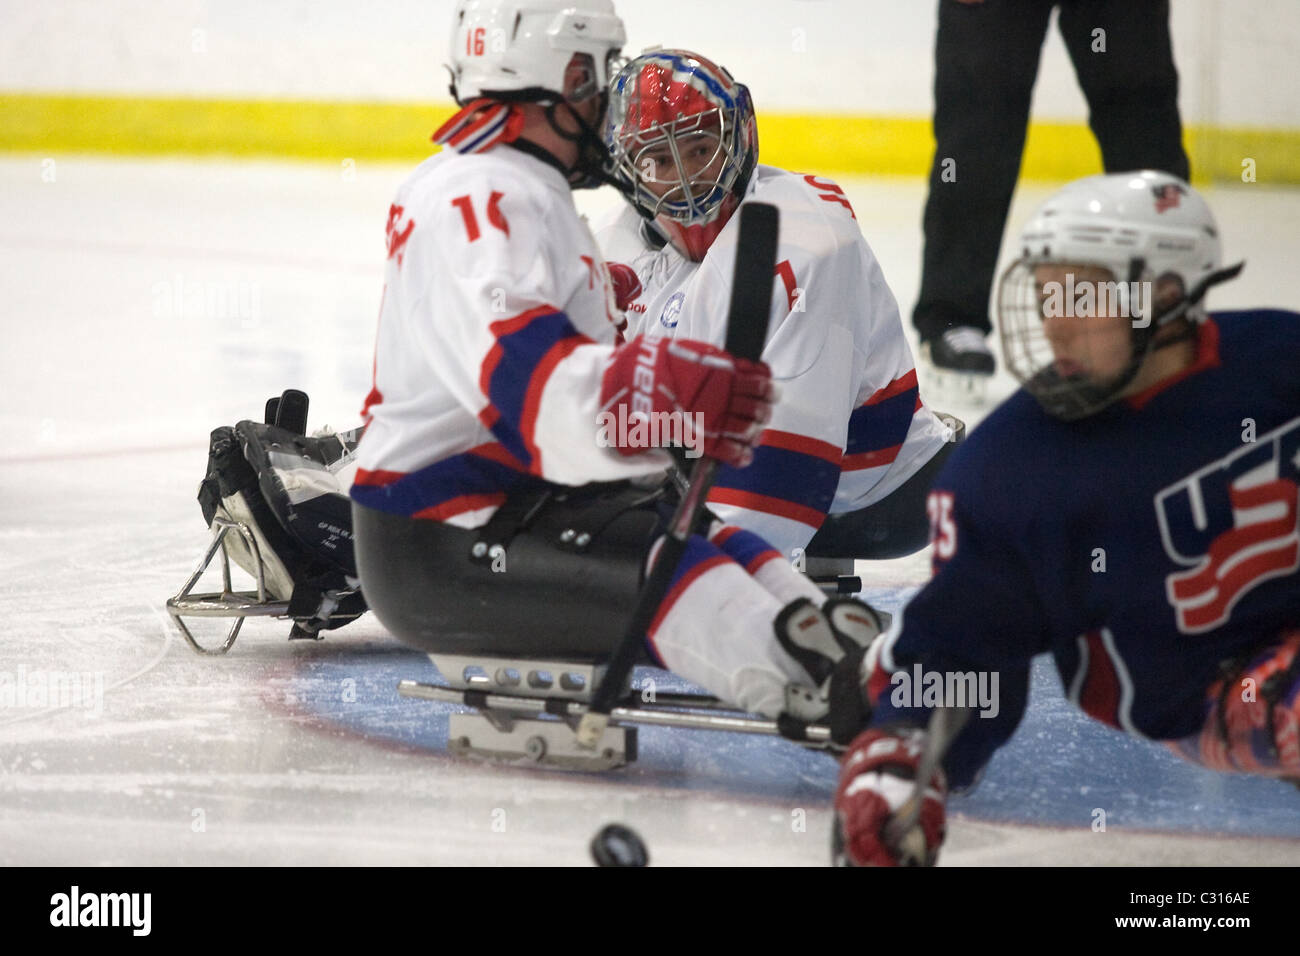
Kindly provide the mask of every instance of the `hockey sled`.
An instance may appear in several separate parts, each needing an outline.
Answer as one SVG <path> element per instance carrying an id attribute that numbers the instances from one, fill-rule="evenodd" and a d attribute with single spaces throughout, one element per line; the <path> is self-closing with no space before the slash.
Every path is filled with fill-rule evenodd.
<path id="1" fill-rule="evenodd" d="M 192 650 L 204 655 L 221 655 L 231 650 L 247 617 L 272 617 L 293 621 L 289 639 L 321 639 L 321 632 L 353 621 L 368 609 L 359 589 L 352 546 L 350 502 L 338 473 L 350 463 L 361 433 L 359 429 L 339 434 L 327 430 L 311 438 L 305 435 L 308 399 L 301 391 L 289 390 L 267 402 L 264 423 L 246 421 L 211 432 L 207 470 L 197 497 L 211 535 L 199 563 L 179 591 L 165 605 Z M 188 617 L 234 618 L 221 644 L 204 647 L 184 621 Z M 217 592 L 195 593 L 196 586 L 219 554 L 223 588 Z M 231 578 L 231 561 L 253 578 L 255 589 L 234 590 Z"/>
<path id="2" fill-rule="evenodd" d="M 260 548 L 249 525 L 230 518 L 228 514 L 216 514 L 212 521 L 212 537 L 200 562 L 179 592 L 166 602 L 166 608 L 191 648 L 200 654 L 217 655 L 226 653 L 234 643 L 245 619 L 251 616 L 286 617 L 288 612 L 288 601 L 270 600 L 266 588 L 266 571 Z M 237 536 L 244 551 L 252 560 L 256 585 L 256 591 L 235 591 L 231 583 L 230 560 L 225 538 L 233 532 Z M 233 621 L 221 645 L 209 649 L 201 645 L 184 622 L 184 617 L 234 617 Z M 193 593 L 193 589 L 211 564 L 220 551 L 223 588 L 220 592 Z"/>
<path id="3" fill-rule="evenodd" d="M 177 594 L 166 601 L 166 608 L 190 647 L 199 654 L 217 656 L 227 653 L 236 641 L 245 620 L 250 617 L 268 617 L 294 621 L 288 639 L 322 639 L 321 630 L 342 625 L 356 618 L 358 613 L 351 605 L 360 598 L 356 588 L 345 588 L 321 594 L 321 603 L 295 608 L 293 598 L 292 580 L 278 559 L 251 522 L 236 520 L 223 506 L 214 514 L 211 524 L 212 535 L 200 562 Z M 221 644 L 209 647 L 200 643 L 185 622 L 186 618 L 234 618 Z M 218 592 L 195 593 L 194 589 L 219 553 L 223 589 Z M 232 553 L 236 555 L 236 564 L 249 572 L 255 580 L 256 590 L 235 590 L 232 585 L 230 564 Z M 291 595 L 281 600 L 275 593 Z"/>
<path id="4" fill-rule="evenodd" d="M 430 658 L 443 676 L 444 685 L 402 680 L 397 693 L 408 698 L 463 705 L 473 710 L 450 715 L 448 743 L 452 754 L 493 761 L 579 771 L 606 771 L 636 761 L 638 724 L 783 737 L 817 750 L 832 747 L 829 727 L 790 720 L 770 720 L 732 708 L 711 695 L 630 690 L 612 711 L 608 725 L 594 747 L 581 746 L 575 731 L 605 673 L 605 665 L 547 660 L 522 660 L 485 655 L 465 656 L 431 653 Z"/>

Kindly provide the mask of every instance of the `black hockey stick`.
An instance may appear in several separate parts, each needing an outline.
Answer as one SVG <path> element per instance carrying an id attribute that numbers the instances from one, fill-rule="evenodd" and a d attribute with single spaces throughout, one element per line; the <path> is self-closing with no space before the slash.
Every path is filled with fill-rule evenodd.
<path id="1" fill-rule="evenodd" d="M 577 739 L 581 746 L 595 748 L 608 723 L 610 712 L 626 688 L 640 646 L 655 615 L 663 601 L 704 503 L 719 462 L 706 456 L 695 464 L 688 487 L 677 507 L 652 570 L 641 593 L 630 622 L 609 663 L 588 710 L 579 723 Z M 740 207 L 739 234 L 727 320 L 726 349 L 731 355 L 756 361 L 765 345 L 774 277 L 779 225 L 777 208 L 765 203 L 746 203 Z"/>

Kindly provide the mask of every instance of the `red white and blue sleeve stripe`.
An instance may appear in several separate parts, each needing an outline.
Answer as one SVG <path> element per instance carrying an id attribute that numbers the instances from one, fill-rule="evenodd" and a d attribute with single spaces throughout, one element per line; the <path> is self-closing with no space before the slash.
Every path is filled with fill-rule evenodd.
<path id="1" fill-rule="evenodd" d="M 918 389 L 916 372 L 915 368 L 874 393 L 850 415 L 846 446 L 841 466 L 844 473 L 891 465 L 900 453 L 915 415 L 922 406 Z"/>
<path id="2" fill-rule="evenodd" d="M 821 526 L 834 498 L 840 475 L 841 449 L 833 444 L 795 433 L 768 429 L 764 434 L 751 464 L 743 469 L 722 467 L 708 498 L 711 503 L 733 506 L 799 522 L 814 532 Z"/>
<path id="3" fill-rule="evenodd" d="M 592 339 L 578 332 L 564 312 L 545 304 L 511 318 L 492 323 L 490 328 L 495 340 L 481 367 L 479 386 L 489 403 L 479 415 L 480 420 L 514 458 L 533 474 L 542 475 L 541 452 L 535 441 L 535 432 L 543 391 L 556 366 L 579 346 L 592 343 Z"/>
<path id="4" fill-rule="evenodd" d="M 360 504 L 388 513 L 415 518 L 444 521 L 472 512 L 501 505 L 509 492 L 529 485 L 540 484 L 540 480 L 526 474 L 521 464 L 500 443 L 487 443 L 409 473 L 382 470 L 370 471 L 359 469 L 351 489 L 351 497 Z"/>

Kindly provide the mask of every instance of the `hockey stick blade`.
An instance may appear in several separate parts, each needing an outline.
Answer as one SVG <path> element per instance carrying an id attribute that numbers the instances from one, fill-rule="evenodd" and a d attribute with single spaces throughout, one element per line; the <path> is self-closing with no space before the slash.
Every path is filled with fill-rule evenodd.
<path id="1" fill-rule="evenodd" d="M 718 465 L 715 459 L 701 458 L 693 469 L 689 487 L 676 508 L 658 556 L 641 593 L 628 626 L 614 652 L 588 710 L 579 723 L 576 740 L 583 747 L 595 747 L 608 723 L 610 712 L 626 686 L 648 628 L 663 601 L 704 503 Z M 779 214 L 775 206 L 757 202 L 743 204 L 739 211 L 739 231 L 727 319 L 726 350 L 736 357 L 757 361 L 765 344 L 771 304 L 779 230 Z"/>

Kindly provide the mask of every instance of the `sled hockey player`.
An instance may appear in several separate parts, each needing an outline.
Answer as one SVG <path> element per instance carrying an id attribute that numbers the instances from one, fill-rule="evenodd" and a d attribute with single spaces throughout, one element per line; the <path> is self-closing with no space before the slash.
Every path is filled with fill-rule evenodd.
<path id="1" fill-rule="evenodd" d="M 597 235 L 608 260 L 631 265 L 642 288 L 630 303 L 628 334 L 723 343 L 738 231 L 737 208 L 747 199 L 777 206 L 781 225 L 768 343 L 762 354 L 782 392 L 749 468 L 724 470 L 709 492 L 709 507 L 723 519 L 756 532 L 788 557 L 888 558 L 916 552 L 927 543 L 925 495 L 960 433 L 922 404 L 897 305 L 843 190 L 830 180 L 758 164 L 758 131 L 749 91 L 726 71 L 697 53 L 657 48 L 632 59 L 612 80 L 606 138 L 628 190 L 629 206 Z"/>
<path id="2" fill-rule="evenodd" d="M 462 108 L 433 137 L 445 148 L 420 166 L 399 189 L 389 213 L 386 280 L 352 498 L 358 571 L 366 601 L 396 638 L 425 652 L 589 661 L 607 658 L 631 618 L 651 547 L 661 530 L 659 479 L 671 462 L 668 454 L 622 434 L 600 436 L 601 413 L 694 416 L 701 452 L 738 469 L 748 464 L 776 393 L 765 364 L 740 360 L 703 341 L 636 338 L 616 345 L 620 322 L 610 275 L 569 191 L 608 180 L 608 155 L 600 135 L 612 63 L 625 37 L 610 0 L 463 0 L 456 8 L 451 53 L 454 96 Z M 702 686 L 726 702 L 770 717 L 785 712 L 788 686 L 820 687 L 846 653 L 874 635 L 875 615 L 856 601 L 825 602 L 824 594 L 757 535 L 717 522 L 693 537 L 646 637 L 647 658 Z"/>
<path id="3" fill-rule="evenodd" d="M 1221 268 L 1218 230 L 1203 197 L 1173 175 L 1147 171 L 1089 177 L 1064 187 L 1041 207 L 1019 237 L 1020 256 L 999 281 L 998 310 L 1005 361 L 1024 387 L 990 415 L 953 456 L 930 495 L 935 574 L 869 651 L 863 669 L 871 719 L 845 755 L 835 802 L 837 855 L 850 864 L 894 864 L 902 843 L 885 835 L 886 823 L 910 795 L 926 745 L 934 702 L 896 694 L 900 675 L 997 673 L 1001 691 L 995 718 L 971 714 L 926 786 L 918 825 L 931 863 L 943 839 L 945 793 L 971 786 L 994 751 L 1011 737 L 1026 707 L 1031 657 L 1051 651 L 1070 701 L 1092 717 L 1131 734 L 1165 742 L 1176 754 L 1210 768 L 1300 780 L 1300 321 L 1297 312 L 1261 309 L 1206 314 L 1206 290 L 1237 275 L 1242 265 Z"/>

